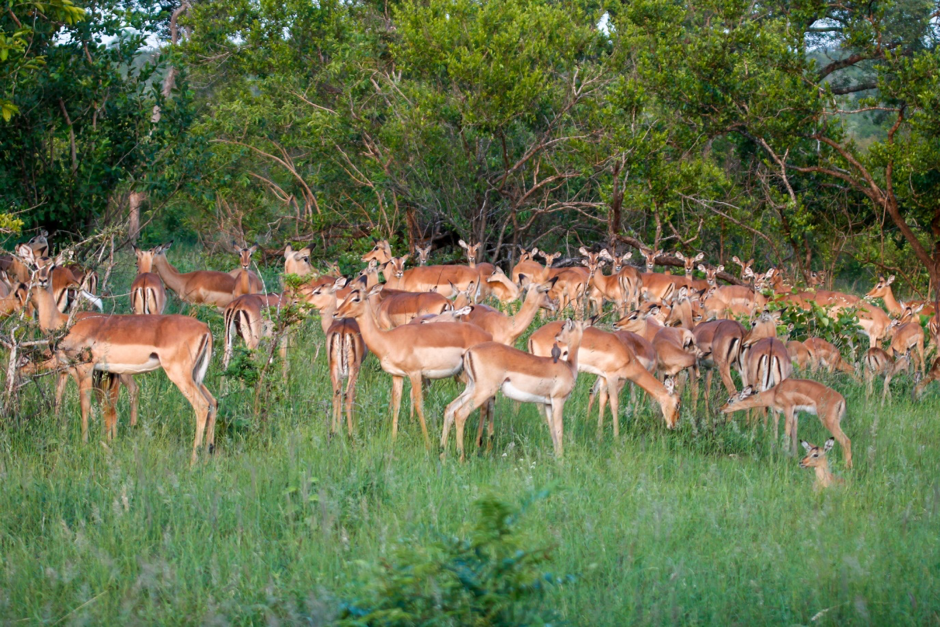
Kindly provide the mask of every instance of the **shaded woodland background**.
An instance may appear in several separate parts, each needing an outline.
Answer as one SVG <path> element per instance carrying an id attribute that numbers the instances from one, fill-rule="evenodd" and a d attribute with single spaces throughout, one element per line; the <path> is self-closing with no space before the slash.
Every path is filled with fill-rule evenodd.
<path id="1" fill-rule="evenodd" d="M 110 227 L 126 234 L 133 213 L 147 242 L 177 237 L 216 247 L 237 240 L 260 242 L 271 256 L 286 243 L 311 242 L 318 257 L 351 261 L 359 256 L 353 238 L 381 235 L 404 249 L 431 240 L 449 257 L 458 258 L 457 238 L 483 241 L 485 261 L 512 261 L 520 244 L 572 253 L 584 243 L 703 251 L 717 265 L 734 254 L 789 268 L 798 280 L 812 269 L 866 282 L 877 272 L 895 273 L 907 292 L 937 298 L 939 265 L 939 104 L 938 3 L 924 0 L 824 2 L 818 0 L 585 2 L 434 0 L 419 1 L 113 0 L 90 2 L 11 0 L 0 14 L 0 226 L 16 238 L 42 226 L 59 238 L 78 238 Z"/>

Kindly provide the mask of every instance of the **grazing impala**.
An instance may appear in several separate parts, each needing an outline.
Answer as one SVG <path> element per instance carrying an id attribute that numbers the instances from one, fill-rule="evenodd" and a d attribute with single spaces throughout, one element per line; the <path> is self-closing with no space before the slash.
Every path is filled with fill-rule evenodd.
<path id="1" fill-rule="evenodd" d="M 917 400 L 922 395 L 929 384 L 934 381 L 939 381 L 939 358 L 936 357 L 931 368 L 925 376 L 917 383 L 912 392 L 913 400 Z"/>
<path id="2" fill-rule="evenodd" d="M 439 379 L 453 376 L 461 372 L 463 365 L 463 354 L 471 347 L 491 340 L 491 336 L 480 328 L 473 325 L 461 323 L 441 323 L 422 325 L 403 325 L 387 331 L 380 328 L 372 308 L 367 305 L 367 299 L 358 291 L 352 291 L 334 314 L 335 318 L 351 318 L 356 320 L 365 343 L 369 350 L 376 355 L 383 370 L 392 375 L 392 390 L 391 401 L 393 417 L 392 438 L 396 439 L 402 391 L 405 377 L 410 381 L 413 406 L 418 414 L 426 446 L 430 446 L 423 408 L 422 378 Z M 378 293 L 378 286 L 368 292 L 367 297 Z"/>
<path id="3" fill-rule="evenodd" d="M 895 357 L 911 353 L 915 356 L 916 367 L 919 372 L 924 372 L 925 366 L 925 341 L 924 330 L 918 322 L 911 322 L 900 324 L 897 319 L 891 323 L 889 328 L 891 340 L 890 347 Z"/>
<path id="4" fill-rule="evenodd" d="M 815 490 L 826 489 L 832 485 L 840 485 L 844 484 L 844 480 L 834 475 L 829 469 L 826 453 L 830 451 L 834 444 L 834 438 L 832 437 L 827 440 L 822 448 L 813 445 L 807 442 L 802 440 L 801 444 L 808 454 L 802 459 L 799 464 L 801 468 L 813 468 L 815 472 Z"/>
<path id="5" fill-rule="evenodd" d="M 227 369 L 233 352 L 233 345 L 236 337 L 241 337 L 249 350 L 255 350 L 259 345 L 261 340 L 272 336 L 274 329 L 274 321 L 265 315 L 266 310 L 287 304 L 287 299 L 278 294 L 246 294 L 234 299 L 223 311 L 224 329 L 224 348 L 223 367 Z"/>
<path id="6" fill-rule="evenodd" d="M 55 346 L 52 358 L 38 367 L 47 369 L 62 365 L 78 383 L 81 406 L 83 440 L 87 441 L 93 376 L 95 371 L 112 374 L 105 419 L 105 428 L 108 440 L 113 439 L 117 432 L 115 404 L 117 377 L 127 384 L 132 376 L 161 368 L 191 404 L 196 414 L 196 430 L 192 460 L 196 462 L 197 452 L 205 434 L 209 450 L 213 451 L 216 401 L 203 382 L 212 354 L 212 335 L 207 324 L 190 317 L 178 315 L 110 315 L 95 313 L 79 313 L 74 316 L 74 324 Z M 37 287 L 32 293 L 42 329 L 62 329 L 69 318 L 56 310 L 48 282 L 39 270 Z M 136 395 L 129 385 L 133 408 L 136 404 Z M 59 386 L 63 386 L 64 380 L 60 378 Z"/>
<path id="7" fill-rule="evenodd" d="M 132 284 L 130 298 L 133 311 L 138 315 L 157 314 L 162 314 L 166 304 L 166 293 L 164 285 L 159 276 L 153 272 L 153 260 L 156 249 L 143 250 L 131 245 L 137 258 L 138 274 Z"/>
<path id="8" fill-rule="evenodd" d="M 600 438 L 606 405 L 610 403 L 615 438 L 619 437 L 619 394 L 626 380 L 631 381 L 659 403 L 667 428 L 674 428 L 678 420 L 679 400 L 673 393 L 673 381 L 668 379 L 665 385 L 660 383 L 637 357 L 629 345 L 616 334 L 603 331 L 594 327 L 588 327 L 584 330 L 578 354 L 578 371 L 593 374 L 599 377 L 600 386 L 603 391 L 599 406 L 598 433 Z M 553 322 L 542 327 L 532 334 L 529 340 L 529 352 L 540 357 L 550 357 L 556 348 L 553 340 L 562 329 L 563 322 Z"/>
<path id="9" fill-rule="evenodd" d="M 809 351 L 812 358 L 811 370 L 815 370 L 818 366 L 826 368 L 827 372 L 832 374 L 834 370 L 838 370 L 847 374 L 856 382 L 861 383 L 853 366 L 844 360 L 838 348 L 829 342 L 817 337 L 811 337 L 803 342 Z"/>
<path id="10" fill-rule="evenodd" d="M 878 376 L 884 376 L 882 403 L 884 405 L 887 399 L 891 399 L 890 383 L 892 378 L 908 368 L 910 361 L 906 355 L 897 359 L 882 349 L 875 347 L 868 350 L 862 359 L 864 377 L 866 382 L 866 390 L 867 400 L 873 393 L 873 380 Z"/>
<path id="11" fill-rule="evenodd" d="M 197 271 L 186 273 L 180 273 L 167 261 L 166 252 L 172 244 L 172 241 L 153 249 L 153 267 L 168 288 L 175 292 L 180 299 L 186 302 L 194 304 L 204 304 L 224 308 L 238 296 L 238 280 L 229 273 L 213 271 Z"/>
<path id="12" fill-rule="evenodd" d="M 785 416 L 785 433 L 790 436 L 792 452 L 797 453 L 797 413 L 802 411 L 817 415 L 824 427 L 828 429 L 842 446 L 846 468 L 852 468 L 851 442 L 841 429 L 840 424 L 846 413 L 846 402 L 843 396 L 834 390 L 814 381 L 788 378 L 769 390 L 757 394 L 749 385 L 739 394 L 730 398 L 720 411 L 726 414 L 753 408 L 770 408 L 776 412 L 783 412 Z"/>
<path id="13" fill-rule="evenodd" d="M 567 320 L 554 339 L 567 348 L 568 359 L 560 359 L 562 350 L 558 348 L 551 357 L 539 357 L 496 342 L 486 342 L 478 344 L 466 351 L 463 361 L 467 384 L 465 390 L 446 407 L 441 441 L 442 459 L 446 453 L 450 427 L 453 422 L 456 428 L 457 449 L 462 461 L 464 457 L 464 425 L 470 413 L 492 400 L 498 391 L 515 401 L 536 403 L 541 405 L 548 424 L 556 455 L 561 457 L 563 453 L 563 413 L 564 405 L 575 384 L 578 371 L 578 356 L 585 323 Z M 491 410 L 488 434 L 493 437 L 493 414 Z"/>
<path id="14" fill-rule="evenodd" d="M 508 278 L 500 267 L 496 267 L 490 277 L 486 278 L 490 288 L 491 294 L 497 298 L 501 304 L 507 304 L 518 300 L 521 289 L 519 285 Z"/>
<path id="15" fill-rule="evenodd" d="M 706 394 L 707 404 L 711 394 L 713 369 L 718 370 L 722 382 L 729 395 L 736 393 L 736 389 L 731 376 L 731 370 L 733 366 L 740 367 L 739 356 L 745 332 L 744 327 L 735 320 L 716 320 L 699 323 L 692 331 L 698 347 L 703 354 L 701 365 L 707 366 L 706 383 Z"/>

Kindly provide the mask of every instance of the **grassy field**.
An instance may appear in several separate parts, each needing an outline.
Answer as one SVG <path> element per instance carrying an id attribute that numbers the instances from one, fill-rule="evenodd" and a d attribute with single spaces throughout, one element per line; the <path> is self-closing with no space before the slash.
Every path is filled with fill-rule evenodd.
<path id="1" fill-rule="evenodd" d="M 583 376 L 566 407 L 566 459 L 554 460 L 548 431 L 533 407 L 498 400 L 494 452 L 459 465 L 453 454 L 445 464 L 423 448 L 419 426 L 405 414 L 396 446 L 390 443 L 389 380 L 371 357 L 360 380 L 356 439 L 329 438 L 330 389 L 320 325 L 312 319 L 294 334 L 288 386 L 275 385 L 258 420 L 252 416 L 253 389 L 221 372 L 221 316 L 200 311 L 216 333 L 216 356 L 206 382 L 220 402 L 216 457 L 189 467 L 194 421 L 188 404 L 161 372 L 141 377 L 141 425 L 129 429 L 124 394 L 118 440 L 104 446 L 100 420 L 93 421 L 90 444 L 81 443 L 76 390 L 71 385 L 62 421 L 50 413 L 51 379 L 24 389 L 22 414 L 0 427 L 0 620 L 6 624 L 190 624 L 329 623 L 366 563 L 390 556 L 397 542 L 429 528 L 457 534 L 471 521 L 474 501 L 489 493 L 515 504 L 544 487 L 551 493 L 531 506 L 520 524 L 532 546 L 553 546 L 552 572 L 573 575 L 572 581 L 552 591 L 547 601 L 568 623 L 581 625 L 664 624 L 757 625 L 937 624 L 939 615 L 939 396 L 936 384 L 919 404 L 910 403 L 910 381 L 898 381 L 892 405 L 867 404 L 862 388 L 841 377 L 824 378 L 847 397 L 849 409 L 843 428 L 853 442 L 855 469 L 845 471 L 838 446 L 830 463 L 847 487 L 816 493 L 812 475 L 777 446 L 768 431 L 747 429 L 740 413 L 732 423 L 684 408 L 679 430 L 669 433 L 652 408 L 622 417 L 622 439 L 595 440 L 595 417 L 585 416 L 592 377 Z M 461 391 L 451 380 L 432 383 L 425 400 L 432 434 L 440 433 L 442 408 Z M 802 414 L 798 436 L 820 445 L 829 436 L 815 417 Z M 115 292 L 130 284 L 132 269 L 125 263 L 114 277 Z"/>

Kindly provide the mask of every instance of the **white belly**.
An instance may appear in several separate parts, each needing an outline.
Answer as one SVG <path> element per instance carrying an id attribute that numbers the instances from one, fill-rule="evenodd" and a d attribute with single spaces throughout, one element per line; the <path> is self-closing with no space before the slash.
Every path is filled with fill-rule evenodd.
<path id="1" fill-rule="evenodd" d="M 508 380 L 502 384 L 501 389 L 504 395 L 509 398 L 516 401 L 523 402 L 545 404 L 549 404 L 549 399 L 543 396 L 521 390 L 515 387 Z"/>
<path id="2" fill-rule="evenodd" d="M 441 379 L 450 377 L 458 374 L 462 370 L 463 362 L 459 362 L 458 366 L 450 369 L 432 370 L 423 370 L 422 373 L 423 377 L 430 379 Z"/>
<path id="3" fill-rule="evenodd" d="M 100 371 L 118 374 L 137 374 L 150 372 L 160 368 L 160 362 L 157 358 L 152 358 L 147 361 L 142 363 L 128 364 L 124 364 L 113 362 L 100 362 L 95 365 L 95 370 Z"/>
<path id="4" fill-rule="evenodd" d="M 794 405 L 794 412 L 804 412 L 809 413 L 815 415 L 817 414 L 817 408 L 814 406 Z"/>

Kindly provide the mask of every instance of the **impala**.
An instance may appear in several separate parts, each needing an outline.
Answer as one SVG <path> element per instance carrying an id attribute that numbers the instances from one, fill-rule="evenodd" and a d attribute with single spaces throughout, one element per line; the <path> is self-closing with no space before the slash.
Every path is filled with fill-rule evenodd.
<path id="1" fill-rule="evenodd" d="M 713 369 L 718 370 L 722 383 L 730 395 L 735 393 L 736 389 L 731 376 L 731 370 L 733 365 L 740 367 L 739 357 L 745 332 L 744 327 L 735 320 L 716 320 L 700 323 L 694 328 L 693 333 L 697 347 L 704 354 L 700 364 L 708 368 L 706 375 L 706 395 L 707 403 L 711 395 L 711 389 Z"/>
<path id="2" fill-rule="evenodd" d="M 614 303 L 622 316 L 627 313 L 626 309 L 631 297 L 624 293 L 623 288 L 629 283 L 622 283 L 620 275 L 621 269 L 613 271 L 611 275 L 604 275 L 601 270 L 605 262 L 614 260 L 607 251 L 603 250 L 599 253 L 590 253 L 582 246 L 578 251 L 587 258 L 583 263 L 588 268 L 589 292 L 589 300 L 593 307 L 595 313 L 600 314 L 606 300 Z M 625 257 L 630 258 L 630 252 Z"/>
<path id="3" fill-rule="evenodd" d="M 223 308 L 240 295 L 238 291 L 239 287 L 237 279 L 229 273 L 213 271 L 197 271 L 186 273 L 180 273 L 167 261 L 166 252 L 173 242 L 171 241 L 153 250 L 153 268 L 168 288 L 175 292 L 180 299 L 186 302 L 194 304 L 204 304 Z"/>
<path id="4" fill-rule="evenodd" d="M 480 327 L 491 335 L 492 341 L 504 344 L 508 346 L 514 346 L 516 341 L 529 327 L 541 307 L 548 306 L 546 295 L 555 283 L 555 278 L 543 284 L 530 283 L 527 288 L 526 296 L 520 309 L 515 315 L 509 316 L 485 305 L 474 305 L 466 317 L 466 322 Z"/>
<path id="5" fill-rule="evenodd" d="M 428 258 L 432 249 L 432 243 L 424 247 L 418 246 L 417 245 L 415 249 L 418 257 L 419 266 L 423 266 L 427 265 Z"/>
<path id="6" fill-rule="evenodd" d="M 843 396 L 834 390 L 814 381 L 789 378 L 769 390 L 757 394 L 749 385 L 739 394 L 730 398 L 720 411 L 726 414 L 753 408 L 769 408 L 776 412 L 783 412 L 785 416 L 785 433 L 790 436 L 792 453 L 797 453 L 797 413 L 802 411 L 817 415 L 821 422 L 842 446 L 846 468 L 852 468 L 851 441 L 841 429 L 840 424 L 846 413 L 846 402 Z"/>
<path id="7" fill-rule="evenodd" d="M 924 392 L 924 391 L 931 382 L 939 380 L 939 358 L 936 357 L 931 368 L 928 372 L 916 385 L 913 389 L 912 396 L 913 394 L 913 400 L 917 400 Z"/>
<path id="8" fill-rule="evenodd" d="M 375 290 L 369 288 L 371 295 L 370 302 L 375 309 L 377 321 L 382 328 L 386 330 L 406 324 L 418 317 L 429 314 L 436 315 L 454 308 L 449 300 L 437 292 L 421 292 L 417 293 L 395 290 L 379 285 Z"/>
<path id="9" fill-rule="evenodd" d="M 812 359 L 811 370 L 816 369 L 816 367 L 822 367 L 826 368 L 827 372 L 832 374 L 834 370 L 838 370 L 847 374 L 857 382 L 861 382 L 857 375 L 854 367 L 843 359 L 842 355 L 837 347 L 823 339 L 815 337 L 810 337 L 802 343 L 807 347 Z"/>
<path id="10" fill-rule="evenodd" d="M 236 296 L 259 293 L 265 289 L 262 280 L 255 273 L 250 270 L 251 264 L 251 257 L 258 248 L 258 246 L 254 245 L 250 247 L 241 247 L 233 240 L 232 244 L 234 251 L 239 257 L 240 267 L 237 269 L 229 272 L 229 274 L 236 278 Z"/>
<path id="11" fill-rule="evenodd" d="M 678 420 L 679 399 L 673 394 L 673 380 L 668 380 L 665 385 L 660 383 L 637 357 L 629 345 L 616 334 L 603 331 L 594 327 L 588 327 L 584 329 L 578 355 L 578 371 L 593 374 L 599 377 L 599 387 L 603 391 L 599 406 L 598 433 L 600 438 L 606 405 L 610 403 L 614 438 L 619 437 L 619 394 L 626 380 L 631 381 L 659 403 L 667 428 L 674 428 Z M 556 349 L 554 339 L 562 329 L 563 322 L 553 322 L 542 327 L 532 334 L 528 343 L 529 352 L 540 357 L 550 357 Z"/>
<path id="12" fill-rule="evenodd" d="M 191 404 L 196 415 L 196 430 L 192 459 L 194 463 L 204 435 L 210 452 L 214 450 L 214 429 L 216 413 L 216 401 L 203 382 L 212 354 L 212 334 L 206 324 L 188 316 L 174 315 L 109 315 L 94 313 L 79 313 L 74 316 L 74 323 L 63 338 L 56 343 L 52 357 L 44 366 L 65 366 L 78 385 L 81 405 L 83 441 L 88 440 L 88 422 L 94 371 L 112 374 L 105 420 L 107 439 L 112 440 L 117 434 L 117 419 L 114 403 L 118 376 L 130 389 L 133 409 L 136 405 L 136 389 L 131 376 L 161 368 Z M 42 329 L 61 329 L 69 319 L 56 310 L 48 282 L 39 271 L 38 288 L 32 291 Z M 136 415 L 132 408 L 132 425 Z M 65 381 L 60 377 L 59 388 Z"/>
<path id="13" fill-rule="evenodd" d="M 510 276 L 514 279 L 519 278 L 521 274 L 526 276 L 538 283 L 544 282 L 548 277 L 548 268 L 535 261 L 536 256 L 544 254 L 537 248 L 534 248 L 529 251 L 522 247 L 520 247 L 521 254 L 518 262 L 512 269 Z M 553 259 L 559 255 L 553 255 Z"/>
<path id="14" fill-rule="evenodd" d="M 501 268 L 496 267 L 490 277 L 487 278 L 487 282 L 490 288 L 491 294 L 495 296 L 501 304 L 507 304 L 518 300 L 521 289 L 519 285 L 510 280 L 505 274 Z"/>
<path id="15" fill-rule="evenodd" d="M 274 329 L 274 322 L 264 314 L 269 309 L 284 305 L 288 302 L 282 295 L 246 294 L 234 299 L 224 310 L 223 314 L 224 326 L 224 348 L 223 367 L 227 369 L 233 352 L 233 346 L 235 337 L 241 337 L 250 351 L 257 348 L 263 338 L 271 337 Z"/>
<path id="16" fill-rule="evenodd" d="M 151 314 L 162 314 L 166 304 L 166 293 L 164 285 L 159 276 L 153 272 L 153 258 L 157 249 L 143 250 L 131 245 L 137 258 L 138 273 L 131 286 L 130 300 L 133 312 L 140 315 Z"/>
<path id="17" fill-rule="evenodd" d="M 900 355 L 912 353 L 915 357 L 916 367 L 919 372 L 924 372 L 925 366 L 925 350 L 924 345 L 925 341 L 924 330 L 918 322 L 899 323 L 896 319 L 890 325 L 891 349 L 896 358 Z"/>
<path id="18" fill-rule="evenodd" d="M 326 342 L 329 368 L 333 393 L 333 410 L 331 430 L 334 434 L 339 430 L 344 404 L 347 418 L 348 435 L 352 437 L 354 430 L 353 407 L 355 400 L 355 391 L 358 378 L 367 350 L 356 321 L 348 318 L 336 318 L 337 304 L 336 293 L 346 285 L 346 279 L 340 277 L 331 285 L 320 285 L 309 292 L 305 297 L 305 301 L 319 311 Z M 346 379 L 346 390 L 342 388 Z"/>
<path id="19" fill-rule="evenodd" d="M 742 280 L 746 281 L 755 278 L 755 272 L 751 269 L 755 259 L 751 259 L 747 262 L 742 262 L 737 256 L 733 256 L 731 261 L 740 267 Z"/>
<path id="20" fill-rule="evenodd" d="M 487 403 L 500 391 L 512 400 L 541 404 L 548 424 L 556 455 L 561 457 L 563 453 L 563 413 L 564 405 L 576 382 L 578 370 L 578 356 L 585 323 L 567 320 L 554 339 L 567 347 L 568 359 L 560 359 L 562 349 L 557 349 L 551 357 L 539 357 L 496 342 L 483 342 L 468 349 L 463 358 L 464 369 L 467 382 L 465 390 L 446 407 L 441 441 L 442 459 L 446 454 L 450 427 L 453 422 L 456 428 L 457 449 L 462 461 L 464 457 L 464 423 L 471 412 Z M 492 441 L 493 433 L 493 413 L 491 410 L 488 433 Z"/>
<path id="21" fill-rule="evenodd" d="M 889 314 L 895 317 L 901 317 L 904 313 L 904 307 L 894 296 L 891 286 L 895 279 L 895 275 L 890 275 L 887 279 L 880 274 L 877 283 L 865 296 L 866 299 L 870 299 L 881 298 L 885 304 Z M 925 315 L 933 315 L 935 312 L 933 305 L 927 304 L 924 311 Z"/>
<path id="22" fill-rule="evenodd" d="M 426 446 L 430 446 L 423 408 L 422 378 L 435 379 L 451 377 L 461 372 L 463 365 L 463 355 L 471 347 L 491 340 L 491 336 L 480 328 L 473 325 L 461 323 L 440 323 L 424 325 L 405 325 L 386 331 L 379 327 L 372 308 L 368 306 L 366 298 L 358 291 L 352 291 L 334 314 L 335 318 L 352 318 L 356 320 L 365 343 L 369 350 L 376 355 L 383 370 L 393 376 L 391 400 L 393 419 L 392 437 L 394 442 L 397 435 L 401 397 L 405 377 L 410 381 L 413 406 L 418 414 Z M 378 286 L 368 292 L 367 297 L 378 293 Z"/>
<path id="23" fill-rule="evenodd" d="M 910 360 L 906 355 L 896 359 L 881 348 L 875 347 L 869 349 L 863 357 L 862 361 L 864 378 L 866 383 L 866 390 L 867 400 L 873 393 L 873 380 L 878 376 L 884 376 L 882 403 L 884 405 L 887 399 L 891 399 L 890 383 L 893 377 L 908 369 Z"/>
<path id="24" fill-rule="evenodd" d="M 834 484 L 839 485 L 844 484 L 844 480 L 834 475 L 829 469 L 826 453 L 830 451 L 834 444 L 834 437 L 827 440 L 822 448 L 813 445 L 807 442 L 802 440 L 801 444 L 807 453 L 807 456 L 802 459 L 799 464 L 801 468 L 814 468 L 816 478 L 815 485 L 816 490 L 824 489 Z"/>
<path id="25" fill-rule="evenodd" d="M 287 245 L 284 254 L 284 273 L 288 275 L 294 275 L 304 277 L 317 274 L 310 262 L 311 248 L 307 247 L 295 251 L 291 245 Z"/>

